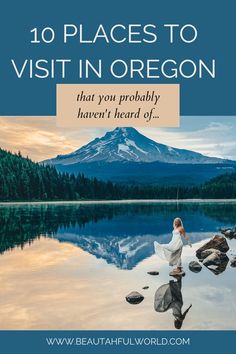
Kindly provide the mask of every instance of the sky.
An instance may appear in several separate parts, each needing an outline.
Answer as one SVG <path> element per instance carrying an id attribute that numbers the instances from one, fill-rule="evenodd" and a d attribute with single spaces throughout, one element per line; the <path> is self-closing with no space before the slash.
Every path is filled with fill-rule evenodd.
<path id="1" fill-rule="evenodd" d="M 0 147 L 15 152 L 21 151 L 23 156 L 28 156 L 34 161 L 41 161 L 45 159 L 54 157 L 60 154 L 65 154 L 73 151 L 88 143 L 95 138 L 103 136 L 110 129 L 100 128 L 83 128 L 79 129 L 59 128 L 56 125 L 56 121 L 55 117 L 0 117 Z M 138 131 L 148 137 L 158 142 L 174 147 L 187 149 L 199 152 L 205 155 L 232 159 L 236 159 L 236 116 L 217 117 L 211 116 L 185 116 L 181 118 L 180 128 L 137 128 Z"/>

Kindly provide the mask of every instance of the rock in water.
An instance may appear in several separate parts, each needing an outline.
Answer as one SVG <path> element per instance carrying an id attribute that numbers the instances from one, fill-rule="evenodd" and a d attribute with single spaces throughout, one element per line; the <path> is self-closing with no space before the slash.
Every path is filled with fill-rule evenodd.
<path id="1" fill-rule="evenodd" d="M 202 261 L 204 261 L 205 257 L 206 258 L 213 253 L 215 253 L 220 256 L 222 252 L 216 249 L 211 248 L 209 249 L 208 249 L 204 251 L 201 252 Z"/>
<path id="2" fill-rule="evenodd" d="M 147 274 L 154 275 L 159 275 L 159 272 L 157 271 L 150 271 L 148 272 L 147 273 Z"/>
<path id="3" fill-rule="evenodd" d="M 228 260 L 225 261 L 221 263 L 221 264 L 217 266 L 215 265 L 210 265 L 206 267 L 216 275 L 218 275 L 225 271 L 226 268 L 228 263 Z"/>
<path id="4" fill-rule="evenodd" d="M 236 238 L 236 227 L 232 227 L 234 228 L 221 228 L 221 230 L 220 230 L 223 235 L 226 235 L 224 236 L 230 239 Z"/>
<path id="5" fill-rule="evenodd" d="M 216 252 L 213 252 L 204 259 L 203 264 L 203 265 L 207 266 L 214 265 L 218 266 L 219 265 L 223 262 L 227 261 L 228 263 L 229 259 L 226 254 L 217 250 Z"/>
<path id="6" fill-rule="evenodd" d="M 236 257 L 234 257 L 231 261 L 230 263 L 231 267 L 236 267 Z"/>
<path id="7" fill-rule="evenodd" d="M 230 230 L 225 231 L 224 235 L 230 239 L 234 238 L 234 232 L 233 231 L 229 229 Z"/>
<path id="8" fill-rule="evenodd" d="M 189 264 L 189 268 L 192 272 L 197 273 L 201 271 L 202 270 L 202 266 L 197 262 L 195 261 L 191 261 Z"/>
<path id="9" fill-rule="evenodd" d="M 221 228 L 219 229 L 222 234 L 225 234 L 226 230 L 227 231 L 232 229 L 228 227 L 227 228 L 223 227 L 225 228 Z"/>
<path id="10" fill-rule="evenodd" d="M 218 266 L 214 265 L 210 265 L 207 267 L 210 271 L 211 270 L 214 272 L 216 272 L 218 268 Z"/>
<path id="11" fill-rule="evenodd" d="M 229 247 L 227 241 L 224 236 L 216 235 L 213 238 L 205 244 L 196 251 L 196 254 L 198 258 L 205 258 L 203 257 L 202 256 L 202 252 L 207 250 L 210 249 L 215 249 L 225 253 L 229 250 Z"/>
<path id="12" fill-rule="evenodd" d="M 134 291 L 130 293 L 126 296 L 126 301 L 130 303 L 131 304 L 137 304 L 141 303 L 144 299 L 144 296 L 138 292 L 136 291 Z"/>
<path id="13" fill-rule="evenodd" d="M 221 252 L 218 250 L 211 249 L 212 252 L 203 260 L 203 265 L 204 265 L 216 275 L 217 275 L 225 271 L 226 268 L 229 261 L 229 259 L 225 253 Z"/>

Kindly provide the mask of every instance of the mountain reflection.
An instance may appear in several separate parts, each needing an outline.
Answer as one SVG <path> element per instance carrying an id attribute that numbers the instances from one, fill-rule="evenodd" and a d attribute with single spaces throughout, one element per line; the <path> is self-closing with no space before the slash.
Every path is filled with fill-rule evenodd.
<path id="1" fill-rule="evenodd" d="M 57 239 L 61 242 L 69 242 L 77 245 L 85 251 L 105 260 L 109 263 L 115 264 L 118 268 L 131 269 L 137 265 L 140 261 L 153 254 L 153 241 L 157 239 L 161 242 L 169 242 L 173 217 L 180 216 L 184 221 L 186 230 L 194 236 L 194 243 L 206 237 L 206 233 L 213 233 L 220 227 L 224 225 L 231 225 L 235 223 L 236 209 L 236 204 L 153 204 L 131 204 L 98 204 L 88 205 L 76 204 L 12 205 L 0 207 L 0 252 L 3 253 L 16 247 L 24 248 L 24 245 L 29 244 L 41 237 L 52 237 Z"/>

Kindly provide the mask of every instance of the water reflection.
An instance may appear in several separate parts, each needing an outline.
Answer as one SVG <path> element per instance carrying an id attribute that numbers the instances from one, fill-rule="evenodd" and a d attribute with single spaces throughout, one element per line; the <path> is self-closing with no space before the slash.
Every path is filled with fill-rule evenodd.
<path id="1" fill-rule="evenodd" d="M 188 312 L 192 306 L 191 303 L 188 308 L 182 313 L 183 302 L 182 291 L 182 277 L 177 277 L 176 281 L 170 279 L 169 283 L 165 284 L 158 288 L 155 294 L 154 301 L 154 307 L 155 311 L 160 312 L 165 312 L 171 309 L 174 319 L 174 325 L 176 329 L 181 329 L 184 320 Z"/>
<path id="2" fill-rule="evenodd" d="M 74 329 L 89 330 L 104 329 L 127 330 L 153 330 L 174 329 L 174 325 L 183 329 L 236 329 L 236 299 L 235 268 L 228 266 L 226 270 L 217 276 L 205 266 L 199 273 L 192 273 L 187 266 L 195 259 L 196 250 L 206 241 L 199 241 L 211 236 L 219 227 L 235 224 L 236 209 L 235 205 L 217 204 L 149 205 L 132 204 L 122 205 L 32 205 L 0 207 L 0 245 L 2 253 L 0 257 L 0 276 L 1 280 L 0 299 L 0 329 Z M 172 311 L 155 312 L 153 308 L 154 295 L 157 289 L 164 284 L 168 285 L 170 269 L 168 263 L 163 261 L 153 254 L 153 240 L 168 241 L 171 236 L 171 221 L 175 215 L 182 217 L 193 244 L 193 248 L 183 247 L 183 267 L 186 273 L 182 284 L 172 283 L 177 289 L 172 304 L 175 309 L 173 318 Z M 133 291 L 139 291 L 144 297 L 144 301 L 135 307 L 125 302 L 125 296 Z M 229 259 L 236 250 L 236 240 L 228 240 L 230 249 L 228 253 Z M 153 276 L 147 273 L 158 269 L 159 276 Z M 191 303 L 193 307 L 186 313 Z M 29 242 L 31 247 L 25 247 Z"/>
<path id="3" fill-rule="evenodd" d="M 191 236 L 192 242 L 196 242 L 209 236 L 221 226 L 235 224 L 236 204 L 217 204 L 141 204 L 135 203 L 133 204 L 104 204 L 84 205 L 78 204 L 38 205 L 4 206 L 0 207 L 0 252 L 2 253 L 15 247 L 23 248 L 25 244 L 30 244 L 36 239 L 43 237 L 55 238 L 61 242 L 70 242 L 97 257 L 105 259 L 108 264 L 113 264 L 122 269 L 132 269 L 141 261 L 153 254 L 153 241 L 157 240 L 162 243 L 168 242 L 170 237 L 172 219 L 178 215 L 184 220 L 186 230 Z"/>

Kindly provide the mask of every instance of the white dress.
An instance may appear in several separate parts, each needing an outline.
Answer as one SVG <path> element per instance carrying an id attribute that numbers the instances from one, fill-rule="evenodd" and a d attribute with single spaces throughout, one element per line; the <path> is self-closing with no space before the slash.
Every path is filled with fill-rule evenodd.
<path id="1" fill-rule="evenodd" d="M 177 230 L 174 229 L 172 233 L 172 240 L 167 244 L 159 244 L 158 242 L 154 241 L 154 248 L 157 255 L 161 258 L 168 261 L 170 266 L 172 266 L 176 265 L 180 267 L 181 265 L 181 256 L 183 244 L 181 236 L 181 233 Z"/>

